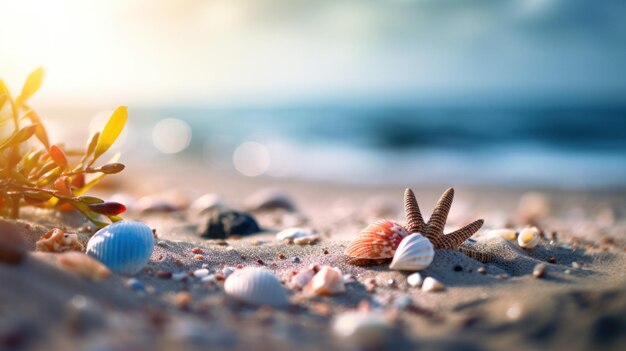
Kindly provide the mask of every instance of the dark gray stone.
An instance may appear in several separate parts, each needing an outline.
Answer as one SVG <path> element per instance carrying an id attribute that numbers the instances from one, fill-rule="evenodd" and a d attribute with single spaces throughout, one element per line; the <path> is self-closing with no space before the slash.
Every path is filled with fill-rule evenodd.
<path id="1" fill-rule="evenodd" d="M 260 232 L 261 230 L 257 222 L 250 214 L 233 210 L 221 209 L 217 208 L 210 211 L 207 216 L 204 225 L 200 226 L 198 233 L 200 237 L 211 239 L 224 239 L 236 235 L 248 235 Z"/>

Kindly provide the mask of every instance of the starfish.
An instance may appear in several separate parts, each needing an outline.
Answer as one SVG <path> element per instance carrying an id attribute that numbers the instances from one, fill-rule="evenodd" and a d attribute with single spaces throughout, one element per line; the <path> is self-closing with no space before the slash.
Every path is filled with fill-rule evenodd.
<path id="1" fill-rule="evenodd" d="M 460 229 L 448 234 L 444 234 L 444 228 L 453 199 L 454 195 L 454 189 L 450 188 L 446 190 L 439 200 L 430 218 L 427 223 L 424 221 L 414 194 L 412 190 L 408 188 L 405 191 L 405 209 L 407 220 L 407 229 L 409 233 L 420 233 L 427 237 L 436 249 L 442 249 L 457 250 L 470 257 L 484 263 L 488 263 L 496 258 L 493 254 L 479 251 L 464 245 L 464 242 L 480 229 L 484 222 L 482 219 L 477 220 Z"/>

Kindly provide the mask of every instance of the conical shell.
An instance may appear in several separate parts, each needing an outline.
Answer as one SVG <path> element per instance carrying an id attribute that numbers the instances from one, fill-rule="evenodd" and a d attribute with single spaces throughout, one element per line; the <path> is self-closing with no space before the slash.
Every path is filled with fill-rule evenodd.
<path id="1" fill-rule="evenodd" d="M 88 241 L 86 253 L 103 263 L 112 271 L 119 274 L 128 275 L 132 275 L 138 273 L 145 265 L 149 260 L 153 250 L 154 244 L 154 240 L 152 230 L 146 225 L 140 222 L 126 221 L 121 221 L 110 225 L 100 230 Z"/>
<path id="2" fill-rule="evenodd" d="M 402 239 L 409 234 L 404 227 L 397 223 L 387 220 L 380 220 L 365 228 L 354 241 L 349 244 L 344 253 L 350 257 L 364 259 L 385 259 L 393 257 L 395 251 Z"/>
<path id="3" fill-rule="evenodd" d="M 432 243 L 424 236 L 418 233 L 414 233 L 404 238 L 396 250 L 395 254 L 389 268 L 396 270 L 417 271 L 427 268 L 433 260 L 434 256 L 434 249 Z"/>
<path id="4" fill-rule="evenodd" d="M 274 307 L 281 307 L 287 305 L 288 302 L 285 290 L 276 276 L 270 271 L 263 268 L 250 267 L 234 271 L 226 280 L 224 286 L 224 290 L 227 295 L 236 300 L 253 305 L 266 305 Z"/>

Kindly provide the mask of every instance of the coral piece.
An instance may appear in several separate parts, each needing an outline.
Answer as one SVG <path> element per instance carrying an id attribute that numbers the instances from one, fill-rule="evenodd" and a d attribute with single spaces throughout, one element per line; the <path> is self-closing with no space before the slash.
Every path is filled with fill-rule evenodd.
<path id="1" fill-rule="evenodd" d="M 36 243 L 36 247 L 37 251 L 59 253 L 69 251 L 78 251 L 83 252 L 85 249 L 84 245 L 79 242 L 77 234 L 68 234 L 61 230 L 62 229 L 55 228 L 44 234 Z"/>

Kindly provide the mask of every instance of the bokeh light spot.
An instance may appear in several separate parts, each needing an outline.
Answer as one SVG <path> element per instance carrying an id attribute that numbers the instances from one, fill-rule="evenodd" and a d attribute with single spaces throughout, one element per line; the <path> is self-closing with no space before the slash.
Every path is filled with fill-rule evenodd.
<path id="1" fill-rule="evenodd" d="M 233 163 L 236 169 L 242 174 L 250 177 L 254 177 L 262 175 L 269 169 L 271 157 L 267 147 L 262 144 L 255 142 L 244 142 L 236 148 L 233 154 Z"/>
<path id="2" fill-rule="evenodd" d="M 160 121 L 155 125 L 152 131 L 152 141 L 156 149 L 166 154 L 173 154 L 178 153 L 186 149 L 189 145 L 191 141 L 191 130 L 188 124 L 183 120 L 172 118 L 168 118 Z"/>

